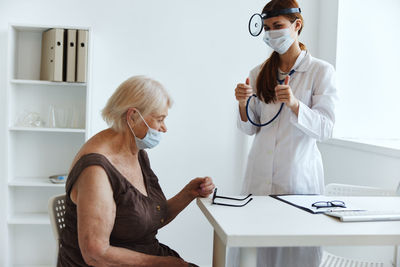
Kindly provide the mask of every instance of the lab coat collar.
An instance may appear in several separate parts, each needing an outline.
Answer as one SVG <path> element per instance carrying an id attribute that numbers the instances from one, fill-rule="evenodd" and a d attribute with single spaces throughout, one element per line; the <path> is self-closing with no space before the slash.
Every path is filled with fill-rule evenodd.
<path id="1" fill-rule="evenodd" d="M 302 50 L 295 63 L 293 69 L 297 72 L 306 72 L 308 69 L 311 63 L 311 57 L 310 53 L 306 50 Z"/>

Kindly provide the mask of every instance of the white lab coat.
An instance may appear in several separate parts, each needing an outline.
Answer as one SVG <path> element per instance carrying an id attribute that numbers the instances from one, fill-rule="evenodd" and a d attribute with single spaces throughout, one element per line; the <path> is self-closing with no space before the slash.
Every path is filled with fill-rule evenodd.
<path id="1" fill-rule="evenodd" d="M 316 144 L 317 140 L 322 141 L 331 137 L 335 119 L 334 110 L 337 95 L 334 74 L 334 68 L 328 63 L 312 57 L 309 52 L 302 51 L 293 67 L 295 71 L 290 78 L 289 84 L 296 98 L 300 101 L 298 117 L 285 105 L 276 120 L 267 126 L 261 128 L 254 126 L 249 122 L 243 122 L 238 114 L 238 128 L 246 134 L 255 136 L 249 155 L 242 192 L 244 194 L 251 193 L 255 195 L 286 194 L 316 194 L 323 193 L 324 187 L 324 176 L 321 155 Z M 315 267 L 319 265 L 321 254 L 320 249 L 316 247 L 308 248 L 258 248 L 258 267 Z M 270 120 L 279 110 L 280 103 L 269 104 L 259 101 L 252 101 L 249 110 L 249 116 L 259 123 L 263 123 Z M 250 73 L 250 83 L 254 91 L 256 91 L 256 81 L 261 65 L 254 68 Z"/>

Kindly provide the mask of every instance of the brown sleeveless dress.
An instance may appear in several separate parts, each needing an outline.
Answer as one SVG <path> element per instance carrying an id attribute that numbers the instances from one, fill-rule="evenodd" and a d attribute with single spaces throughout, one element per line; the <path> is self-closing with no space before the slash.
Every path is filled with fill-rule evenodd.
<path id="1" fill-rule="evenodd" d="M 57 266 L 67 267 L 72 266 L 89 266 L 84 262 L 78 243 L 77 218 L 77 213 L 76 206 L 69 197 L 73 186 L 81 173 L 86 167 L 94 165 L 101 166 L 105 171 L 112 187 L 114 200 L 116 204 L 116 215 L 114 225 L 110 237 L 110 245 L 124 248 L 147 254 L 159 256 L 169 256 L 180 257 L 177 252 L 158 242 L 156 235 L 159 228 L 161 228 L 167 215 L 167 201 L 161 189 L 156 176 L 151 169 L 147 154 L 144 150 L 140 150 L 138 155 L 139 163 L 141 167 L 148 196 L 144 195 L 133 186 L 111 163 L 105 156 L 95 153 L 88 154 L 81 157 L 76 163 L 69 174 L 66 184 L 66 206 L 65 223 L 66 227 L 62 231 L 60 237 L 60 246 Z"/>

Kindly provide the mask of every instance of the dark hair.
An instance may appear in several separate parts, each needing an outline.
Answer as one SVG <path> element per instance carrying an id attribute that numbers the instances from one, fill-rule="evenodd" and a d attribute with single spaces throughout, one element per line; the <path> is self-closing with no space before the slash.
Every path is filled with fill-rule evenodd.
<path id="1" fill-rule="evenodd" d="M 257 96 L 262 99 L 266 103 L 270 103 L 276 100 L 275 90 L 274 90 L 277 83 L 277 78 L 280 58 L 278 53 L 275 50 L 268 59 L 264 62 L 262 66 L 259 74 L 257 78 L 256 86 L 257 90 Z M 262 13 L 266 13 L 273 10 L 277 10 L 289 8 L 299 8 L 299 5 L 296 0 L 272 0 L 263 8 Z M 291 14 L 281 15 L 287 18 L 293 23 L 296 19 L 300 19 L 302 23 L 299 33 L 300 34 L 302 30 L 304 22 L 302 15 L 299 13 L 295 13 Z M 300 50 L 306 50 L 306 46 L 299 41 Z"/>

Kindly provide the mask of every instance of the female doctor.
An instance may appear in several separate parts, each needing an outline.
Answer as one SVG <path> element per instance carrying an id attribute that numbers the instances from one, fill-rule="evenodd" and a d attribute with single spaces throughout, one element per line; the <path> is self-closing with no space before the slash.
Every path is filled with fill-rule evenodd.
<path id="1" fill-rule="evenodd" d="M 251 70 L 250 75 L 245 84 L 238 84 L 235 90 L 235 95 L 239 105 L 238 128 L 247 135 L 256 135 L 248 157 L 248 162 L 242 192 L 246 194 L 251 193 L 258 195 L 283 194 L 318 194 L 323 193 L 324 185 L 324 177 L 321 156 L 316 143 L 331 137 L 335 119 L 334 108 L 337 97 L 334 75 L 334 68 L 328 63 L 311 56 L 304 45 L 297 39 L 303 28 L 303 20 L 299 6 L 296 0 L 272 0 L 264 8 L 262 12 L 264 31 L 264 40 L 274 51 L 265 62 Z M 315 267 L 319 265 L 321 256 L 320 248 L 316 247 L 300 248 L 258 248 L 258 267 Z M 267 123 L 278 114 L 272 122 Z M 246 112 L 246 103 L 249 107 Z"/>

